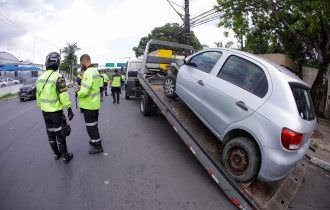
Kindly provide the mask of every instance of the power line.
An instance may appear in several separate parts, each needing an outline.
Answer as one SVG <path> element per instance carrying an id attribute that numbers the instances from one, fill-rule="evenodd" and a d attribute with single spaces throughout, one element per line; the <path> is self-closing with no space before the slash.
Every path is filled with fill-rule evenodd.
<path id="1" fill-rule="evenodd" d="M 173 6 L 173 2 L 168 0 L 166 0 L 172 8 L 182 20 L 184 23 L 184 19 L 182 14 L 178 12 L 176 8 Z"/>
<path id="2" fill-rule="evenodd" d="M 191 25 L 192 28 L 206 23 L 217 20 L 223 17 L 225 15 L 223 14 L 218 14 L 213 16 L 196 23 L 193 25 Z"/>

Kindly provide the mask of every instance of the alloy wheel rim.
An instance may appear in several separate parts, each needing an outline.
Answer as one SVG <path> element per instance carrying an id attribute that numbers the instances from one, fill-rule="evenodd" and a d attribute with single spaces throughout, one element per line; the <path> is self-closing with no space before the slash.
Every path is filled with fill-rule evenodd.
<path id="1" fill-rule="evenodd" d="M 166 79 L 165 84 L 165 92 L 168 94 L 173 94 L 174 92 L 174 87 L 173 80 L 169 79 Z"/>

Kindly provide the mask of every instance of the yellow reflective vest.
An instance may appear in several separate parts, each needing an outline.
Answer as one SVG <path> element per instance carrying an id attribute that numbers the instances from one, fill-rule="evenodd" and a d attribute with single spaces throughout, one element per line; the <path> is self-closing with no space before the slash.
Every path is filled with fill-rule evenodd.
<path id="1" fill-rule="evenodd" d="M 122 79 L 120 75 L 116 75 L 116 73 L 112 78 L 111 87 L 121 87 L 121 81 Z"/>
<path id="2" fill-rule="evenodd" d="M 57 86 L 58 79 L 63 76 L 58 72 L 53 70 L 46 70 L 38 79 L 36 85 L 36 90 L 37 104 L 43 112 L 55 112 L 63 109 L 63 107 L 69 108 L 71 105 L 68 92 L 64 91 L 60 93 Z"/>
<path id="3" fill-rule="evenodd" d="M 103 76 L 103 82 L 108 82 L 109 80 L 109 78 L 106 73 L 102 73 L 101 75 Z"/>
<path id="4" fill-rule="evenodd" d="M 89 67 L 83 74 L 80 90 L 78 91 L 79 105 L 80 108 L 91 110 L 96 110 L 100 109 L 101 104 L 100 103 L 100 89 L 103 85 L 103 80 L 97 69 L 93 67 Z"/>

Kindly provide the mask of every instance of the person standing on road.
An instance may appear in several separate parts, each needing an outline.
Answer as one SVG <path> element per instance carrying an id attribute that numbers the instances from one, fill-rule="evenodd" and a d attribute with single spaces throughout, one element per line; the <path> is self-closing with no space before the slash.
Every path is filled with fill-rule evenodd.
<path id="1" fill-rule="evenodd" d="M 117 103 L 117 104 L 121 103 L 119 101 L 121 90 L 122 78 L 117 69 L 114 70 L 115 74 L 111 77 L 113 78 L 110 80 L 112 96 L 113 96 L 113 104 Z"/>
<path id="2" fill-rule="evenodd" d="M 90 142 L 91 148 L 88 154 L 95 154 L 103 152 L 103 149 L 99 132 L 98 125 L 99 110 L 101 106 L 100 97 L 100 87 L 103 86 L 103 81 L 97 69 L 91 65 L 91 57 L 87 54 L 85 54 L 80 57 L 80 62 L 82 66 L 86 69 L 84 72 L 81 83 L 81 86 L 76 86 L 76 91 L 78 95 L 79 101 L 79 106 L 84 116 L 87 132 L 90 138 Z"/>
<path id="3" fill-rule="evenodd" d="M 47 70 L 38 78 L 36 88 L 37 105 L 39 106 L 42 111 L 43 116 L 45 121 L 49 143 L 54 153 L 55 160 L 57 160 L 61 157 L 63 157 L 63 161 L 66 165 L 73 158 L 73 154 L 67 151 L 66 138 L 70 133 L 71 129 L 67 123 L 65 117 L 63 113 L 63 107 L 67 108 L 69 121 L 74 117 L 71 107 L 71 103 L 69 99 L 69 94 L 68 94 L 65 80 L 62 75 L 57 72 L 60 64 L 60 54 L 56 52 L 52 52 L 47 55 L 45 65 Z"/>
<path id="4" fill-rule="evenodd" d="M 108 75 L 104 72 L 101 74 L 103 78 L 103 91 L 105 94 L 105 96 L 108 96 L 108 92 L 107 91 L 108 87 L 109 79 Z"/>

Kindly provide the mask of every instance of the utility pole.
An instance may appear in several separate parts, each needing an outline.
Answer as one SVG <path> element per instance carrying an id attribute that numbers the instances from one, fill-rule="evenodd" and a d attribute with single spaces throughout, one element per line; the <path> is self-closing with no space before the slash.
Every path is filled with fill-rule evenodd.
<path id="1" fill-rule="evenodd" d="M 184 26 L 185 40 L 186 44 L 190 44 L 190 22 L 189 5 L 189 0 L 184 0 L 185 2 L 185 8 L 184 6 L 185 11 L 184 22 Z"/>

